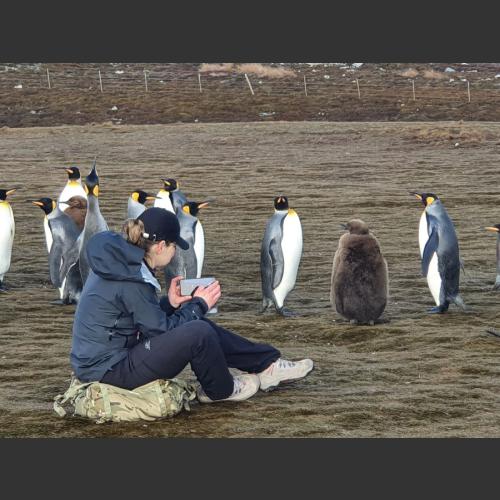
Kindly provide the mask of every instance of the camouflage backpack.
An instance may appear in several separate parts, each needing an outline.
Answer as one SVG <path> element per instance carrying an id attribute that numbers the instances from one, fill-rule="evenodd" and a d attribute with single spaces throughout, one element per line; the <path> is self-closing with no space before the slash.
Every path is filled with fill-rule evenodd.
<path id="1" fill-rule="evenodd" d="M 126 422 L 142 420 L 151 421 L 176 415 L 184 409 L 190 411 L 189 404 L 196 396 L 195 389 L 191 384 L 176 378 L 169 380 L 158 379 L 133 390 L 122 389 L 111 385 L 98 382 L 82 383 L 72 376 L 70 386 L 66 392 L 54 398 L 54 411 L 63 418 L 68 412 L 63 406 L 69 406 L 73 415 L 89 418 L 97 423 L 112 422 Z"/>

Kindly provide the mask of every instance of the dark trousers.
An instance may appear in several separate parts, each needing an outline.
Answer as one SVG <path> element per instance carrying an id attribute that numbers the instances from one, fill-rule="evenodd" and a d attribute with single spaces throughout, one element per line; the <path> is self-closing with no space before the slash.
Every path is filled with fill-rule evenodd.
<path id="1" fill-rule="evenodd" d="M 107 371 L 101 382 L 127 389 L 133 389 L 159 378 L 169 379 L 178 375 L 189 362 L 192 369 L 205 392 L 212 399 L 224 399 L 233 392 L 233 378 L 227 367 L 236 368 L 246 372 L 257 373 L 265 369 L 280 357 L 280 352 L 270 345 L 252 342 L 221 327 L 209 320 L 203 319 L 188 322 L 166 333 L 140 342 L 128 350 L 128 356 Z"/>

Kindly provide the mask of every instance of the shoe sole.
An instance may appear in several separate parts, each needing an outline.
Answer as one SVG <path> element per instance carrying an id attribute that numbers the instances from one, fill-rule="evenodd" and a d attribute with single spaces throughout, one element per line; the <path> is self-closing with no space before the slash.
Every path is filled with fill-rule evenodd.
<path id="1" fill-rule="evenodd" d="M 274 390 L 281 384 L 290 384 L 294 382 L 296 382 L 303 379 L 310 373 L 314 370 L 315 366 L 313 365 L 309 371 L 305 373 L 302 377 L 293 379 L 283 380 L 274 385 L 269 386 L 264 389 L 261 385 L 260 390 L 264 392 L 270 392 Z"/>

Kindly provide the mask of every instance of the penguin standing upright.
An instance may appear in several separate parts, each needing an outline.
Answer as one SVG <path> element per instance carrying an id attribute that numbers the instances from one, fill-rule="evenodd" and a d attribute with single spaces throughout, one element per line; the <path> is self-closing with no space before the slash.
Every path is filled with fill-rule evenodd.
<path id="1" fill-rule="evenodd" d="M 188 202 L 187 198 L 179 188 L 179 184 L 177 180 L 172 178 L 162 179 L 165 187 L 159 191 L 157 195 L 159 199 L 155 201 L 154 207 L 158 207 L 165 208 L 177 214 L 181 211 L 184 204 Z"/>
<path id="2" fill-rule="evenodd" d="M 201 278 L 204 260 L 205 246 L 204 230 L 197 216 L 200 209 L 205 208 L 209 205 L 208 201 L 199 203 L 195 202 L 188 202 L 183 205 L 182 210 L 186 213 L 196 218 L 194 234 L 194 251 L 196 256 L 197 266 L 197 271 L 196 278 Z"/>
<path id="3" fill-rule="evenodd" d="M 48 253 L 49 271 L 52 284 L 59 290 L 60 299 L 52 302 L 58 304 L 68 304 L 77 302 L 82 288 L 82 284 L 78 266 L 74 266 L 69 274 L 61 277 L 60 271 L 65 258 L 76 248 L 76 241 L 82 229 L 77 226 L 82 215 L 71 210 L 76 206 L 86 206 L 87 200 L 82 197 L 75 196 L 67 200 L 69 207 L 64 213 L 59 209 L 55 200 L 48 198 L 42 198 L 31 202 L 35 205 L 40 207 L 45 212 L 44 225 Z M 77 211 L 82 210 L 78 207 Z"/>
<path id="4" fill-rule="evenodd" d="M 82 184 L 81 175 L 78 167 L 73 167 L 67 168 L 65 169 L 68 174 L 68 180 L 66 185 L 62 191 L 58 198 L 58 206 L 61 211 L 66 211 L 64 210 L 69 206 L 63 202 L 74 196 L 83 196 L 86 200 L 87 196 L 85 189 Z"/>
<path id="5" fill-rule="evenodd" d="M 166 266 L 164 271 L 167 291 L 169 289 L 172 278 L 180 275 L 187 279 L 196 278 L 198 273 L 197 256 L 194 247 L 196 226 L 198 222 L 197 218 L 191 215 L 185 211 L 181 210 L 177 215 L 180 227 L 180 237 L 189 243 L 189 248 L 185 250 L 177 246 L 174 256 L 168 265 Z"/>
<path id="6" fill-rule="evenodd" d="M 284 307 L 284 302 L 288 294 L 294 287 L 302 253 L 303 241 L 300 219 L 295 211 L 289 208 L 288 199 L 284 196 L 279 196 L 274 199 L 275 214 L 268 220 L 262 243 L 261 250 L 261 272 L 263 301 L 262 312 L 274 304 L 276 311 L 284 316 L 290 316 L 295 314 Z"/>
<path id="7" fill-rule="evenodd" d="M 47 252 L 50 253 L 51 248 L 53 241 L 53 239 L 49 225 L 49 221 L 48 217 L 57 207 L 57 202 L 51 198 L 47 197 L 44 197 L 37 200 L 32 201 L 32 204 L 41 208 L 45 214 L 43 223 L 47 249 Z"/>
<path id="8" fill-rule="evenodd" d="M 437 306 L 429 310 L 430 313 L 443 313 L 447 311 L 451 301 L 465 311 L 466 307 L 459 293 L 460 263 L 458 242 L 454 226 L 444 206 L 438 196 L 433 193 L 420 193 L 412 192 L 423 204 L 425 208 L 420 220 L 419 229 L 419 243 L 422 262 L 422 273 L 427 279 L 428 285 Z"/>
<path id="9" fill-rule="evenodd" d="M 8 190 L 0 189 L 0 292 L 7 289 L 4 284 L 4 277 L 10 267 L 12 250 L 15 233 L 15 223 L 12 209 L 6 197 L 14 193 L 17 189 L 12 189 Z"/>
<path id="10" fill-rule="evenodd" d="M 493 226 L 485 227 L 486 230 L 497 233 L 496 257 L 496 278 L 495 282 L 493 286 L 493 290 L 497 290 L 500 289 L 500 223 Z"/>
<path id="11" fill-rule="evenodd" d="M 142 190 L 135 190 L 128 199 L 127 214 L 127 219 L 136 219 L 139 215 L 143 213 L 146 208 L 145 203 L 149 200 L 156 200 L 155 196 L 149 194 Z"/>
<path id="12" fill-rule="evenodd" d="M 99 179 L 94 161 L 93 169 L 85 179 L 84 185 L 87 192 L 87 208 L 84 227 L 72 249 L 65 255 L 61 269 L 60 275 L 62 281 L 70 272 L 73 266 L 78 266 L 80 271 L 82 282 L 84 285 L 90 271 L 86 255 L 86 246 L 89 239 L 95 234 L 108 230 L 108 226 L 100 211 L 98 198 L 99 194 Z"/>
<path id="13" fill-rule="evenodd" d="M 330 298 L 332 306 L 340 315 L 354 323 L 368 323 L 373 324 L 382 314 L 386 306 L 388 293 L 388 273 L 387 264 L 382 255 L 378 241 L 370 232 L 366 223 L 359 219 L 353 219 L 346 225 L 340 225 L 350 232 L 341 236 L 333 261 Z"/>
<path id="14" fill-rule="evenodd" d="M 175 213 L 172 201 L 171 188 L 171 183 L 169 179 L 162 179 L 163 183 L 164 183 L 164 187 L 158 191 L 154 204 L 154 208 L 155 207 L 163 208 L 170 211 L 170 212 Z"/>
<path id="15" fill-rule="evenodd" d="M 79 261 L 79 266 L 83 284 L 84 285 L 90 271 L 85 250 L 88 240 L 95 234 L 109 230 L 108 226 L 100 211 L 98 198 L 99 194 L 99 178 L 96 169 L 96 164 L 94 160 L 93 168 L 85 180 L 85 188 L 88 197 L 87 202 L 88 204 L 84 227 L 78 239 Z"/>

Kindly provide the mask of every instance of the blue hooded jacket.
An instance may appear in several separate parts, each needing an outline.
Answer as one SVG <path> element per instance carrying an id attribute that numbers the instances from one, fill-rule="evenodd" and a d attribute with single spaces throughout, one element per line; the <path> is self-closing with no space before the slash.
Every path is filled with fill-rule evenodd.
<path id="1" fill-rule="evenodd" d="M 163 334 L 184 323 L 202 318 L 208 310 L 206 302 L 200 298 L 194 298 L 177 309 L 172 308 L 165 296 L 160 302 L 157 296 L 160 286 L 157 280 L 143 261 L 144 251 L 136 246 L 127 242 L 120 234 L 108 231 L 95 234 L 87 243 L 87 256 L 91 271 L 83 289 L 75 314 L 73 327 L 72 348 L 70 358 L 72 367 L 77 378 L 82 382 L 97 381 L 101 380 L 107 370 L 126 357 L 130 347 L 137 344 L 140 335 L 141 341 L 154 336 Z"/>

